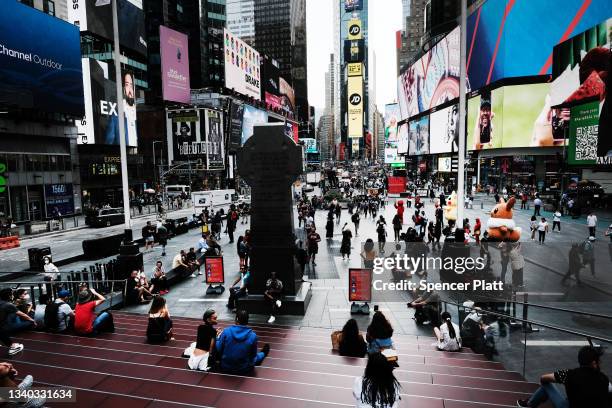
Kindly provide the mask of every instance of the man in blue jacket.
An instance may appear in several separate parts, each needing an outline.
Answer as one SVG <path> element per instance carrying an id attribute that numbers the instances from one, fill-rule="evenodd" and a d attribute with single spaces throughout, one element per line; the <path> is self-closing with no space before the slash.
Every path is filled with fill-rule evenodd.
<path id="1" fill-rule="evenodd" d="M 265 344 L 260 352 L 257 349 L 257 343 L 258 339 L 256 334 L 251 328 L 247 327 L 249 318 L 248 312 L 244 310 L 238 310 L 236 314 L 236 324 L 223 330 L 216 342 L 216 350 L 220 358 L 220 367 L 223 372 L 234 374 L 247 374 L 256 366 L 260 365 L 268 354 L 270 349 L 269 344 Z"/>

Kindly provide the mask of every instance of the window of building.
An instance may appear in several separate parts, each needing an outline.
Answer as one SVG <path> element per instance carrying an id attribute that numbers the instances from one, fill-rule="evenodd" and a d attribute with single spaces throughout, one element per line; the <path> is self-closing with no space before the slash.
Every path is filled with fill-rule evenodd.
<path id="1" fill-rule="evenodd" d="M 28 6 L 33 7 L 34 7 L 33 0 L 20 0 L 21 2 L 22 3 Z"/>
<path id="2" fill-rule="evenodd" d="M 43 0 L 43 11 L 48 14 L 54 16 L 55 16 L 55 5 L 54 1 L 50 0 Z"/>

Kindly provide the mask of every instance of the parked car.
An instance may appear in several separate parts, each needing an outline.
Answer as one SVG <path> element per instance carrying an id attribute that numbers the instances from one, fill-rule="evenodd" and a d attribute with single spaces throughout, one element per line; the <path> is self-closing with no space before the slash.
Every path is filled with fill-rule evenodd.
<path id="1" fill-rule="evenodd" d="M 112 225 L 116 225 L 124 223 L 124 217 L 123 208 L 107 208 L 98 210 L 97 214 L 93 214 L 86 219 L 87 224 L 92 227 L 107 227 Z"/>

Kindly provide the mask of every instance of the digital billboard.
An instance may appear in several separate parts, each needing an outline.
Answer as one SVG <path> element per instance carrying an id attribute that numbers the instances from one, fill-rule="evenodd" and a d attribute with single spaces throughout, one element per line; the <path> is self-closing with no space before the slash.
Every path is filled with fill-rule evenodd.
<path id="1" fill-rule="evenodd" d="M 571 108 L 571 119 L 569 127 L 570 131 L 567 155 L 568 163 L 572 165 L 612 164 L 612 162 L 604 160 L 612 156 L 612 152 L 608 151 L 601 155 L 599 147 L 599 131 L 598 127 L 599 117 L 599 105 L 598 100 L 581 105 L 575 106 Z M 610 138 L 610 134 L 608 134 L 608 139 Z"/>
<path id="2" fill-rule="evenodd" d="M 47 217 L 56 217 L 63 216 L 74 213 L 74 207 L 73 184 L 47 184 L 45 187 L 45 201 Z"/>
<path id="3" fill-rule="evenodd" d="M 241 94 L 252 97 L 257 100 L 261 100 L 260 63 L 260 54 L 253 48 L 247 44 L 238 37 L 233 35 L 229 30 L 224 29 L 225 79 L 225 87 L 233 90 Z"/>
<path id="4" fill-rule="evenodd" d="M 438 169 L 437 171 L 441 173 L 447 173 L 451 172 L 452 166 L 452 160 L 450 156 L 445 156 L 447 157 L 439 157 L 438 160 Z"/>
<path id="5" fill-rule="evenodd" d="M 299 139 L 299 127 L 298 123 L 287 120 L 285 122 L 285 135 L 290 138 L 296 143 L 298 143 Z"/>
<path id="6" fill-rule="evenodd" d="M 345 11 L 363 10 L 362 9 L 363 6 L 362 3 L 363 0 L 344 0 L 344 5 Z"/>
<path id="7" fill-rule="evenodd" d="M 567 123 L 569 119 L 569 113 L 564 110 L 551 108 L 550 101 L 550 84 L 546 83 L 508 86 L 496 89 L 491 92 L 484 92 L 468 101 L 468 125 L 467 150 L 476 150 L 500 148 L 563 146 L 565 138 L 565 131 L 557 131 L 557 126 L 562 126 L 561 121 Z"/>
<path id="8" fill-rule="evenodd" d="M 503 87 L 490 92 L 484 92 L 468 100 L 467 132 L 466 150 L 481 150 L 502 147 L 503 119 Z"/>
<path id="9" fill-rule="evenodd" d="M 362 27 L 361 20 L 357 19 L 351 19 L 348 21 L 348 25 L 347 36 L 348 40 L 358 40 L 362 39 Z"/>
<path id="10" fill-rule="evenodd" d="M 224 134 L 223 127 L 223 114 L 221 111 L 208 109 L 200 110 L 201 134 L 205 134 L 206 150 L 206 166 L 207 170 L 217 170 L 226 168 L 225 167 Z"/>
<path id="11" fill-rule="evenodd" d="M 351 63 L 360 62 L 364 61 L 365 55 L 365 44 L 363 39 L 359 40 L 344 40 L 344 58 L 347 63 Z"/>
<path id="12" fill-rule="evenodd" d="M 264 124 L 268 122 L 268 115 L 266 111 L 255 108 L 249 105 L 244 105 L 242 128 L 242 132 L 241 145 L 244 145 L 249 138 L 253 135 L 253 129 L 255 125 L 260 124 Z"/>
<path id="13" fill-rule="evenodd" d="M 79 26 L 81 31 L 86 31 L 110 41 L 114 39 L 113 32 L 113 27 L 112 8 L 110 4 L 101 5 L 97 5 L 98 0 L 71 0 L 68 10 L 68 20 L 75 25 Z M 117 18 L 118 16 L 119 38 L 121 48 L 126 47 L 144 56 L 147 56 L 147 46 L 145 32 L 145 22 L 144 13 L 142 9 L 142 1 L 130 0 L 117 0 L 118 7 Z"/>
<path id="14" fill-rule="evenodd" d="M 348 77 L 347 103 L 348 123 L 348 138 L 359 138 L 363 136 L 363 79 L 360 77 Z"/>
<path id="15" fill-rule="evenodd" d="M 586 30 L 612 15 L 612 3 L 608 0 L 565 0 L 561 2 L 551 0 L 531 1 L 498 0 L 487 1 L 467 18 L 467 70 L 470 87 L 474 90 L 504 78 L 551 74 L 552 59 L 551 51 L 556 44 Z"/>
<path id="16" fill-rule="evenodd" d="M 404 122 L 398 129 L 398 133 L 397 150 L 398 155 L 404 155 L 408 154 L 409 144 L 409 127 L 408 122 Z M 404 163 L 404 159 L 401 157 L 401 163 Z"/>
<path id="17" fill-rule="evenodd" d="M 420 118 L 409 122 L 408 137 L 408 155 L 411 156 L 429 154 L 429 116 L 424 116 Z"/>
<path id="18" fill-rule="evenodd" d="M 194 161 L 205 158 L 206 150 L 205 141 L 202 140 L 201 133 L 201 127 L 199 126 L 200 118 L 200 112 L 197 110 L 183 110 L 179 111 L 172 111 L 168 113 L 167 122 L 167 131 L 168 151 L 170 162 Z"/>
<path id="19" fill-rule="evenodd" d="M 359 62 L 357 63 L 351 63 L 347 64 L 347 76 L 363 76 L 363 63 Z"/>
<path id="20" fill-rule="evenodd" d="M 304 142 L 305 149 L 305 153 L 317 153 L 318 151 L 317 146 L 316 139 L 312 138 L 304 138 L 300 140 Z"/>
<path id="21" fill-rule="evenodd" d="M 398 137 L 399 107 L 397 103 L 385 105 L 384 126 L 385 133 L 384 144 L 384 159 L 386 164 L 398 163 L 400 161 L 397 150 Z"/>
<path id="22" fill-rule="evenodd" d="M 79 30 L 70 24 L 15 1 L 3 1 L 0 16 L 0 105 L 29 109 L 68 114 L 80 117 L 84 114 L 84 103 Z"/>
<path id="23" fill-rule="evenodd" d="M 449 153 L 458 151 L 459 125 L 458 104 L 456 104 L 437 111 L 430 115 L 430 154 L 445 153 Z"/>
<path id="24" fill-rule="evenodd" d="M 422 57 L 402 72 L 398 78 L 397 87 L 402 119 L 406 119 L 453 99 L 459 97 L 459 49 L 460 31 L 458 26 L 435 45 Z"/>
<path id="25" fill-rule="evenodd" d="M 372 297 L 372 269 L 349 268 L 349 301 L 371 301 Z"/>
<path id="26" fill-rule="evenodd" d="M 163 99 L 167 101 L 172 101 L 187 104 L 191 102 L 189 68 L 188 41 L 187 35 L 160 25 L 160 52 L 161 56 L 162 86 Z"/>
<path id="27" fill-rule="evenodd" d="M 85 102 L 85 114 L 83 119 L 75 121 L 78 132 L 77 143 L 82 144 L 96 144 L 119 145 L 119 131 L 117 97 L 114 74 L 111 79 L 108 63 L 85 57 L 82 61 L 83 78 L 79 80 L 83 83 Z M 124 127 L 127 146 L 137 146 L 137 124 L 135 91 L 133 74 L 125 70 L 122 74 L 123 86 L 122 85 L 123 94 L 122 101 L 124 113 Z"/>
<path id="28" fill-rule="evenodd" d="M 242 126 L 244 110 L 244 105 L 240 102 L 233 99 L 231 105 L 230 111 L 229 126 L 229 133 L 228 150 L 232 151 L 236 151 L 241 145 L 242 137 Z"/>
<path id="29" fill-rule="evenodd" d="M 584 151 L 584 141 L 588 139 L 592 150 L 594 138 L 594 128 L 589 128 L 585 136 L 585 123 L 593 120 L 588 102 L 594 102 L 598 105 L 597 142 L 596 160 L 591 153 L 582 157 L 590 156 L 589 160 L 594 160 L 599 164 L 611 164 L 612 150 L 612 112 L 610 106 L 609 90 L 611 77 L 610 68 L 612 61 L 612 17 L 566 41 L 557 45 L 553 51 L 553 81 L 551 85 L 551 104 L 559 105 L 558 110 L 566 113 L 570 106 L 584 105 L 580 108 L 572 109 L 571 113 L 579 116 L 569 116 L 571 142 L 576 148 L 574 154 L 579 155 L 579 151 Z M 561 114 L 559 118 L 564 125 L 567 121 L 567 114 Z M 553 117 L 553 127 L 564 128 Z M 576 160 L 576 163 L 587 160 Z"/>
<path id="30" fill-rule="evenodd" d="M 223 256 L 208 256 L 204 258 L 205 270 L 205 282 L 208 284 L 220 284 L 224 283 L 224 271 Z"/>

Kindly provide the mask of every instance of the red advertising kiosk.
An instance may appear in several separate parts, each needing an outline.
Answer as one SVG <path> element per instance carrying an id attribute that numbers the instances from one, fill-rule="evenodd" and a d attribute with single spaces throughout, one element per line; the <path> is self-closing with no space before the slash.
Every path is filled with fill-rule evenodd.
<path id="1" fill-rule="evenodd" d="M 222 284 L 224 283 L 224 271 L 223 256 L 211 256 L 204 259 L 205 278 L 205 282 L 209 285 L 206 291 L 206 295 L 218 295 L 223 293 L 225 289 Z"/>
<path id="2" fill-rule="evenodd" d="M 351 307 L 351 314 L 369 314 L 369 306 L 368 302 L 370 302 L 372 297 L 372 274 L 373 272 L 371 268 L 349 268 L 348 291 L 349 289 L 349 301 L 352 302 Z M 366 302 L 360 305 L 356 302 Z"/>

